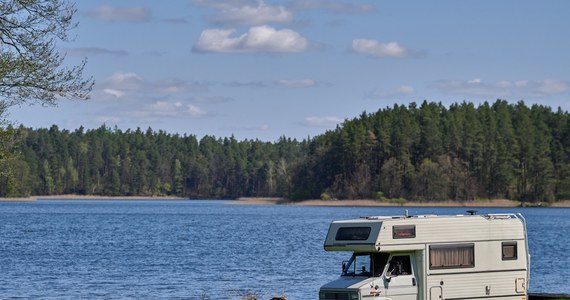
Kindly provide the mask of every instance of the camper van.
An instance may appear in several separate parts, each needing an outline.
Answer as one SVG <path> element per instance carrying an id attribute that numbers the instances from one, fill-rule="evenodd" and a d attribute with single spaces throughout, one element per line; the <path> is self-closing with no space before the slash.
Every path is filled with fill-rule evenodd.
<path id="1" fill-rule="evenodd" d="M 477 299 L 526 300 L 529 283 L 529 265 L 530 261 L 525 220 L 521 214 L 497 214 L 479 215 L 473 211 L 465 215 L 426 215 L 382 216 L 364 217 L 352 220 L 332 221 L 324 245 L 325 251 L 344 251 L 353 253 L 341 265 L 342 272 L 340 278 L 322 286 L 319 292 L 319 300 L 363 300 L 367 299 L 380 300 L 407 300 L 426 299 L 431 300 L 454 299 L 458 300 Z"/>

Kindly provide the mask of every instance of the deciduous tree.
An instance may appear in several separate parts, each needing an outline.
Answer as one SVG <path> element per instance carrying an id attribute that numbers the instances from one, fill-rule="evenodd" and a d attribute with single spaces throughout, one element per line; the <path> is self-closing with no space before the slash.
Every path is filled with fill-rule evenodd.
<path id="1" fill-rule="evenodd" d="M 85 60 L 76 66 L 68 67 L 64 64 L 66 56 L 59 51 L 56 43 L 69 41 L 69 31 L 77 25 L 73 20 L 76 9 L 74 5 L 62 0 L 8 0 L 0 2 L 0 101 L 5 108 L 16 104 L 37 102 L 50 105 L 55 103 L 59 97 L 78 99 L 87 99 L 94 83 L 91 78 L 84 78 L 83 72 L 85 64 Z"/>

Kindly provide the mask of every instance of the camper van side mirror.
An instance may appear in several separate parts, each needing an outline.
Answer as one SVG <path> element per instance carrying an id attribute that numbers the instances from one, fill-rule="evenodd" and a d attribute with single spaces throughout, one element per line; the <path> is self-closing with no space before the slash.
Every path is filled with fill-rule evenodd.
<path id="1" fill-rule="evenodd" d="M 346 270 L 347 264 L 346 266 L 347 262 L 345 261 L 343 261 L 342 264 L 342 272 L 343 274 L 347 271 Z"/>

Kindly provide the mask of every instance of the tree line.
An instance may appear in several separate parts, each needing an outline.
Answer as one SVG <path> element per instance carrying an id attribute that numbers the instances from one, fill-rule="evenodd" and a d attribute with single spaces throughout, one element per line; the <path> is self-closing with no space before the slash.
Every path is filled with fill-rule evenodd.
<path id="1" fill-rule="evenodd" d="M 6 128 L 1 133 L 10 132 L 10 139 L 3 142 L 3 147 L 11 146 L 17 154 L 0 160 L 0 196 L 75 194 L 110 196 L 158 196 L 169 195 L 192 198 L 285 197 L 295 200 L 323 197 L 345 199 L 375 198 L 423 201 L 446 200 L 468 201 L 480 198 L 504 198 L 525 201 L 551 201 L 570 199 L 570 118 L 567 112 L 540 105 L 527 106 L 523 101 L 512 105 L 502 99 L 491 104 L 486 102 L 478 106 L 468 102 L 456 103 L 446 107 L 439 103 L 425 101 L 420 104 L 396 105 L 358 116 L 321 135 L 300 141 L 283 137 L 274 142 L 205 136 L 200 139 L 193 135 L 169 134 L 163 131 L 122 130 L 105 126 L 95 129 L 60 130 L 56 125 L 48 129 Z"/>
<path id="2" fill-rule="evenodd" d="M 151 129 L 144 131 L 140 129 L 123 131 L 105 126 L 91 130 L 80 128 L 74 131 L 61 130 L 55 125 L 48 129 L 32 129 L 20 127 L 14 131 L 19 143 L 16 148 L 19 154 L 16 158 L 5 160 L 1 168 L 13 170 L 10 175 L 0 175 L 0 196 L 11 196 L 72 194 L 110 196 L 175 196 L 204 199 L 287 195 L 291 175 L 291 167 L 298 162 L 304 144 L 284 137 L 273 143 L 251 140 L 237 141 L 234 137 L 224 138 L 205 136 L 199 140 L 193 135 L 172 135 L 162 131 L 155 132 Z"/>
<path id="3" fill-rule="evenodd" d="M 472 200 L 478 198 L 505 198 L 526 201 L 552 201 L 570 198 L 570 121 L 568 113 L 558 109 L 555 113 L 548 107 L 537 105 L 529 107 L 522 102 L 510 104 L 503 100 L 497 100 L 493 105 L 486 102 L 478 106 L 467 102 L 452 104 L 448 109 L 439 103 L 425 101 L 421 104 L 399 105 L 383 109 L 371 114 L 363 113 L 357 118 L 345 121 L 341 126 L 314 139 L 310 144 L 306 162 L 296 176 L 295 191 L 301 197 L 314 197 L 323 190 L 339 198 L 354 198 L 369 197 L 374 194 L 389 198 L 403 198 L 418 201 L 447 200 Z"/>

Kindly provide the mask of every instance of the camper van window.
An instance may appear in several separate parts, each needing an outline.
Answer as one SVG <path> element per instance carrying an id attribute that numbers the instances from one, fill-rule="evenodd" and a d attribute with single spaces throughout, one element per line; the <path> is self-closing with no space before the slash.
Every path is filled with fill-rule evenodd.
<path id="1" fill-rule="evenodd" d="M 393 238 L 396 239 L 411 238 L 415 238 L 416 234 L 415 225 L 402 225 L 398 226 L 393 226 Z"/>
<path id="2" fill-rule="evenodd" d="M 409 256 L 393 256 L 389 263 L 389 266 L 386 275 L 392 277 L 403 275 L 411 275 L 412 273 L 410 258 Z"/>
<path id="3" fill-rule="evenodd" d="M 517 260 L 517 242 L 503 242 L 502 245 L 502 260 Z"/>
<path id="4" fill-rule="evenodd" d="M 390 256 L 390 254 L 388 253 L 376 253 L 372 254 L 372 267 L 373 273 L 375 277 L 379 277 L 382 274 Z"/>
<path id="5" fill-rule="evenodd" d="M 345 276 L 368 276 L 366 277 L 374 276 L 378 277 L 384 269 L 389 257 L 389 253 L 372 253 L 370 254 L 354 254 L 348 262 L 344 267 L 342 275 Z"/>
<path id="6" fill-rule="evenodd" d="M 371 254 L 354 254 L 351 258 L 346 266 L 343 271 L 342 276 L 371 276 Z"/>
<path id="7" fill-rule="evenodd" d="M 458 245 L 445 245 L 429 246 L 430 253 L 429 255 L 430 263 L 430 269 L 439 269 L 462 268 L 471 268 L 475 266 L 474 257 L 474 244 L 462 244 Z"/>
<path id="8" fill-rule="evenodd" d="M 338 229 L 338 230 L 335 237 L 336 240 L 367 240 L 370 234 L 371 228 L 372 227 L 342 227 Z"/>

